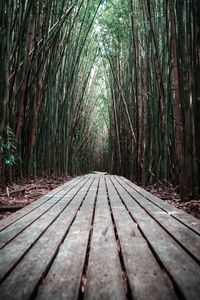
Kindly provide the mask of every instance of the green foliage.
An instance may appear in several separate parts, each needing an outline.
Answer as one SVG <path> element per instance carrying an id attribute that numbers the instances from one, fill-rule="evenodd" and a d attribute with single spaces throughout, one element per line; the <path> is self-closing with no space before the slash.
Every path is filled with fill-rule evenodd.
<path id="1" fill-rule="evenodd" d="M 127 23 L 127 18 L 129 18 L 130 13 L 128 9 L 127 1 L 115 0 L 117 1 L 108 1 L 104 4 L 104 8 L 102 8 L 102 12 L 97 21 L 99 30 L 99 38 L 101 42 L 104 46 L 107 53 L 109 53 L 113 51 L 117 48 L 118 49 L 120 45 L 124 40 L 127 36 L 127 30 L 129 25 Z"/>
<path id="2" fill-rule="evenodd" d="M 17 160 L 16 149 L 16 139 L 14 134 L 11 128 L 10 127 L 6 127 L 5 132 L 5 137 L 0 136 L 0 156 L 2 163 L 2 165 L 6 167 L 11 166 L 15 165 Z"/>

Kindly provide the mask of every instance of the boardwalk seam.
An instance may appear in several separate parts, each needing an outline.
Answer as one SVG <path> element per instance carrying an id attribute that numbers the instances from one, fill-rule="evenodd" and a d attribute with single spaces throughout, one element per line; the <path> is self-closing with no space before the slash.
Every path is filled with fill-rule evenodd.
<path id="1" fill-rule="evenodd" d="M 96 207 L 98 196 L 100 181 L 100 177 L 98 181 L 97 189 L 95 197 L 95 201 L 94 201 L 92 217 L 90 227 L 90 229 L 88 241 L 86 249 L 86 252 L 84 261 L 83 268 L 81 276 L 81 279 L 79 285 L 79 290 L 77 299 L 79 300 L 83 300 L 84 299 L 85 291 L 82 290 L 82 280 L 83 276 L 85 276 L 87 280 L 88 265 L 89 263 L 90 251 L 91 243 L 93 232 L 94 219 L 95 217 Z"/>
<path id="2" fill-rule="evenodd" d="M 120 194 L 114 184 L 112 180 L 111 180 L 121 200 L 127 211 L 133 220 L 137 225 L 139 230 L 143 237 L 146 241 L 152 253 L 159 265 L 163 272 L 165 272 L 165 274 L 167 278 L 169 283 L 171 283 L 173 287 L 178 299 L 181 300 L 186 300 L 186 299 L 182 292 L 177 285 L 169 271 L 166 268 L 150 243 L 147 238 L 145 234 L 141 228 L 138 223 L 135 219 L 132 214 L 129 210 L 126 204 L 122 198 Z M 126 190 L 121 184 L 119 181 L 118 183 Z M 135 200 L 133 197 L 132 198 Z"/>
<path id="3" fill-rule="evenodd" d="M 175 216 L 175 215 L 170 213 L 158 204 L 154 202 L 148 197 L 143 194 L 135 189 L 132 185 L 122 179 L 124 178 L 122 176 L 121 180 L 136 192 L 142 196 L 147 200 L 149 201 L 156 206 L 165 212 L 176 220 L 182 224 L 186 227 L 188 228 L 196 234 L 200 236 L 200 233 L 197 231 L 192 227 L 191 227 L 185 223 L 180 219 Z M 116 178 L 115 179 L 119 182 Z"/>
<path id="4" fill-rule="evenodd" d="M 9 226 L 13 224 L 27 215 L 33 211 L 37 209 L 51 199 L 56 195 L 62 190 L 62 186 L 59 191 L 58 189 L 58 191 L 55 194 L 48 198 L 48 199 L 37 206 L 30 211 L 26 213 L 22 216 L 17 219 L 16 219 L 12 222 L 1 229 L 0 228 L 0 232 L 4 230 L 9 227 Z M 85 177 L 84 178 L 80 180 L 77 184 L 77 185 L 83 181 Z M 72 181 L 69 185 L 69 188 L 73 183 Z M 48 194 L 43 196 L 40 198 L 47 196 L 48 196 Z M 76 185 L 72 187 L 72 188 L 76 186 Z M 40 199 L 39 197 L 38 201 Z"/>
<path id="5" fill-rule="evenodd" d="M 0 283 L 1 283 L 5 280 L 18 264 L 19 264 L 29 251 L 37 242 L 40 238 L 48 229 L 57 219 L 61 214 L 73 200 L 74 198 L 78 193 L 81 189 L 83 185 L 82 185 L 73 197 L 67 204 L 60 212 L 50 223 L 45 229 L 35 240 L 21 256 L 13 265 L 0 279 Z"/>
<path id="6" fill-rule="evenodd" d="M 119 252 L 118 253 L 121 266 L 122 272 L 122 279 L 124 283 L 124 288 L 127 299 L 132 300 L 134 300 L 134 298 L 131 290 L 129 278 L 128 277 L 126 268 L 121 248 L 121 244 L 120 239 L 118 234 L 116 225 L 115 220 L 113 213 L 108 190 L 107 183 L 104 176 L 107 195 L 107 199 L 110 211 L 112 222 L 114 232 L 116 241 L 116 246 L 118 243 L 119 248 Z M 125 287 L 127 287 L 127 291 L 126 289 Z"/>
<path id="7" fill-rule="evenodd" d="M 50 207 L 35 219 L 26 226 L 21 229 L 21 231 L 20 231 L 13 237 L 9 240 L 2 246 L 1 245 L 0 249 L 2 249 L 7 245 L 13 240 L 21 233 L 31 225 L 41 218 L 44 214 L 45 214 L 50 210 L 64 198 L 70 191 L 76 187 L 78 187 L 76 186 L 82 182 L 79 182 L 78 184 L 72 187 L 60 198 L 54 203 L 53 203 L 51 207 Z M 44 205 L 42 204 L 44 204 L 56 195 L 56 194 L 54 195 L 46 201 L 39 206 Z M 70 199 L 70 202 L 68 204 L 72 201 Z M 38 208 L 40 206 L 37 207 L 35 208 Z M 32 212 L 31 210 L 29 213 Z M 24 214 L 23 218 L 25 216 Z M 59 190 L 58 193 L 60 192 Z"/>
<path id="8" fill-rule="evenodd" d="M 32 300 L 36 298 L 38 291 L 38 289 L 40 285 L 45 278 L 47 276 L 50 269 L 54 261 L 55 260 L 61 246 L 65 240 L 70 229 L 76 218 L 78 213 L 84 202 L 87 195 L 95 179 L 93 177 L 93 179 L 87 190 L 83 199 L 78 207 L 76 212 L 73 218 L 63 236 L 60 242 L 55 250 L 55 251 L 51 259 L 46 267 L 46 268 L 42 274 L 41 278 L 38 281 L 38 282 L 35 287 L 29 298 L 29 300 Z M 70 202 L 73 200 L 74 199 L 72 199 Z M 89 177 L 88 181 L 90 179 Z M 62 211 L 61 214 L 63 211 L 62 209 Z M 88 182 L 87 180 L 86 182 Z"/>
<path id="9" fill-rule="evenodd" d="M 134 199 L 141 208 L 164 230 L 178 245 L 187 252 L 187 253 L 198 265 L 200 264 L 200 260 L 191 253 L 177 238 L 165 227 L 159 221 L 141 204 L 140 203 L 137 199 L 135 199 L 127 189 L 115 178 L 117 181 L 126 191 L 131 197 L 133 199 Z M 143 196 L 145 199 L 147 198 Z"/>

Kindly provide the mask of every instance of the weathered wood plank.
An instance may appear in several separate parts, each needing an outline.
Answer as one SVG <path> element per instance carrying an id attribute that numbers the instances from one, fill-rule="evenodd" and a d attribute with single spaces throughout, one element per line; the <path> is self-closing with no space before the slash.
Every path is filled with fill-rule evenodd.
<path id="1" fill-rule="evenodd" d="M 200 289 L 200 268 L 199 264 L 200 252 L 198 225 L 193 224 L 194 218 L 187 218 L 183 212 L 183 222 L 181 218 L 181 213 L 161 200 L 149 193 L 147 194 L 141 189 L 122 177 L 108 175 L 97 173 L 78 178 L 54 190 L 47 196 L 40 199 L 31 205 L 14 214 L 6 221 L 0 222 L 0 244 L 5 247 L 1 250 L 0 273 L 1 282 L 0 293 L 3 299 L 30 299 L 34 298 L 38 300 L 49 299 L 104 299 L 131 299 L 146 300 L 150 294 L 153 299 L 176 299 L 176 294 L 180 299 L 191 300 L 199 299 Z M 80 295 L 81 277 L 83 290 Z M 84 289 L 86 294 L 81 295 Z"/>
<path id="2" fill-rule="evenodd" d="M 65 199 L 72 189 L 78 185 L 79 181 L 75 181 L 73 184 L 67 185 L 68 189 L 63 189 L 59 189 L 57 193 L 53 193 L 53 195 L 46 201 L 41 205 L 35 209 L 26 214 L 6 228 L 0 232 L 0 249 L 2 248 L 17 235 L 20 233 L 42 216 L 43 214 L 48 213 L 50 209 L 54 209 L 53 207 L 65 197 Z M 66 188 L 66 186 L 62 187 Z M 62 195 L 61 197 L 61 193 L 62 191 Z"/>
<path id="3" fill-rule="evenodd" d="M 145 190 L 136 185 L 128 180 L 124 177 L 119 177 L 124 180 L 123 181 L 127 183 L 136 191 L 145 197 L 145 198 L 153 203 L 169 214 L 180 222 L 184 224 L 194 231 L 200 235 L 200 221 L 195 218 L 192 216 L 183 212 L 181 209 L 178 209 L 171 205 L 165 202 L 159 198 Z"/>
<path id="4" fill-rule="evenodd" d="M 104 179 L 102 176 L 100 183 L 99 190 L 96 207 L 91 245 L 89 257 L 89 261 L 87 273 L 87 282 L 85 294 L 83 299 L 90 300 L 103 300 L 112 299 L 116 300 L 119 299 L 121 300 L 126 299 L 124 288 L 123 286 L 122 273 L 117 247 L 112 221 L 108 204 L 105 185 Z"/>
<path id="5" fill-rule="evenodd" d="M 40 286 L 39 291 L 36 298 L 38 300 L 46 299 L 51 300 L 60 299 L 58 300 L 71 299 L 77 299 L 79 293 L 81 282 L 81 278 L 84 266 L 87 248 L 91 226 L 94 207 L 97 191 L 99 179 L 96 178 L 91 187 L 84 201 L 78 214 L 76 219 L 72 225 L 66 238 L 60 248 L 58 254 L 53 263 L 49 272 Z"/>
<path id="6" fill-rule="evenodd" d="M 141 231 L 145 237 L 148 243 L 156 254 L 164 267 L 173 280 L 174 283 L 179 290 L 182 295 L 184 295 L 185 299 L 198 300 L 200 293 L 200 267 L 184 249 L 142 208 L 127 192 L 119 183 L 115 182 L 115 185 L 118 191 L 134 219 L 137 223 Z"/>
<path id="7" fill-rule="evenodd" d="M 132 293 L 134 299 L 143 300 L 149 299 L 150 294 L 152 299 L 156 300 L 165 299 L 177 299 L 176 295 L 165 274 L 159 265 L 149 247 L 146 241 L 141 234 L 136 224 L 131 217 L 124 205 L 120 207 L 121 200 L 114 186 L 115 182 L 112 177 L 106 177 L 107 188 L 114 219 L 120 242 L 122 254 L 124 261 L 127 274 L 129 280 Z M 110 183 L 112 179 L 114 183 Z"/>
<path id="8" fill-rule="evenodd" d="M 119 181 L 124 187 L 140 205 L 143 208 L 161 225 L 162 225 L 167 232 L 185 248 L 189 251 L 191 255 L 195 257 L 198 262 L 200 263 L 200 236 L 195 232 L 191 230 L 186 226 L 184 224 L 173 218 L 168 213 L 164 211 L 153 203 L 149 201 L 142 195 L 135 190 L 134 190 L 125 182 L 124 182 L 120 179 L 118 179 L 118 183 Z"/>
<path id="9" fill-rule="evenodd" d="M 39 207 L 45 203 L 50 199 L 55 196 L 60 196 L 59 193 L 61 191 L 66 188 L 66 189 L 70 187 L 70 186 L 74 184 L 78 184 L 80 181 L 84 179 L 84 177 L 76 177 L 75 179 L 71 180 L 65 184 L 61 186 L 58 187 L 44 196 L 35 201 L 31 204 L 11 215 L 4 219 L 0 221 L 0 231 L 4 230 L 5 228 L 14 223 L 26 215 Z"/>
<path id="10" fill-rule="evenodd" d="M 1 250 L 0 273 L 0 281 L 8 273 L 27 252 L 37 241 L 44 233 L 48 229 L 51 224 L 55 222 L 62 212 L 65 211 L 65 212 L 69 211 L 69 215 L 73 206 L 77 207 L 76 206 L 76 199 L 83 196 L 85 194 L 85 190 L 93 179 L 86 179 L 77 186 L 76 185 L 72 191 L 71 189 L 68 199 L 63 198 L 60 202 L 55 205 L 48 213 L 41 216 L 36 222 L 32 224 L 25 230 L 7 245 Z M 74 200 L 71 202 L 72 198 Z"/>
<path id="11" fill-rule="evenodd" d="M 3 298 L 8 300 L 29 299 L 43 275 L 48 270 L 49 266 L 59 250 L 61 244 L 65 238 L 71 225 L 75 218 L 79 210 L 81 203 L 83 202 L 88 190 L 92 183 L 93 179 L 87 181 L 84 186 L 75 197 L 52 224 L 47 229 L 40 238 L 33 246 L 23 259 L 18 264 L 12 272 L 6 279 L 1 286 L 1 295 L 3 295 Z"/>

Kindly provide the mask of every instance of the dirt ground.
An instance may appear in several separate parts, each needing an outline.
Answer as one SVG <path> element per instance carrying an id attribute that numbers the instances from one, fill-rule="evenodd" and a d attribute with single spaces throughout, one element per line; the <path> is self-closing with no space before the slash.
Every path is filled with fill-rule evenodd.
<path id="1" fill-rule="evenodd" d="M 8 216 L 19 209 L 31 203 L 46 194 L 53 189 L 67 181 L 73 178 L 69 176 L 58 178 L 51 177 L 39 178 L 36 180 L 30 180 L 23 184 L 14 184 L 11 186 L 0 186 L 0 219 Z M 175 188 L 169 187 L 159 187 L 151 186 L 146 189 L 158 197 L 180 209 L 181 209 L 199 219 L 200 219 L 200 200 L 191 200 L 187 202 L 181 202 L 180 198 Z"/>
<path id="2" fill-rule="evenodd" d="M 0 219 L 8 216 L 19 209 L 29 204 L 48 193 L 48 192 L 62 184 L 63 184 L 73 178 L 69 176 L 64 177 L 56 178 L 53 177 L 39 178 L 36 180 L 30 180 L 22 184 L 15 184 L 8 186 L 0 186 Z"/>
<path id="3" fill-rule="evenodd" d="M 147 189 L 147 190 L 156 196 L 162 199 L 166 202 L 176 207 L 176 208 L 184 210 L 187 213 L 192 215 L 198 219 L 200 219 L 200 199 L 198 200 L 190 200 L 186 202 L 182 202 L 180 198 L 180 196 L 176 191 L 177 189 L 172 187 L 168 187 L 164 186 L 165 187 L 159 187 L 151 186 L 145 189 Z"/>

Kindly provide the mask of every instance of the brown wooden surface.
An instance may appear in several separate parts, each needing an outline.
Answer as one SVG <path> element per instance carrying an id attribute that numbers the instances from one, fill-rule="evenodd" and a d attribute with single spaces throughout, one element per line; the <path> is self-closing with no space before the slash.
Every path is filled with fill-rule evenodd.
<path id="1" fill-rule="evenodd" d="M 52 191 L 45 196 L 0 222 L 0 246 L 1 250 L 0 265 L 0 297 L 7 300 L 44 299 L 56 300 L 73 299 L 106 299 L 161 299 L 166 300 L 177 299 L 200 300 L 200 222 L 196 219 L 173 207 L 122 177 L 97 173 L 78 177 Z"/>

